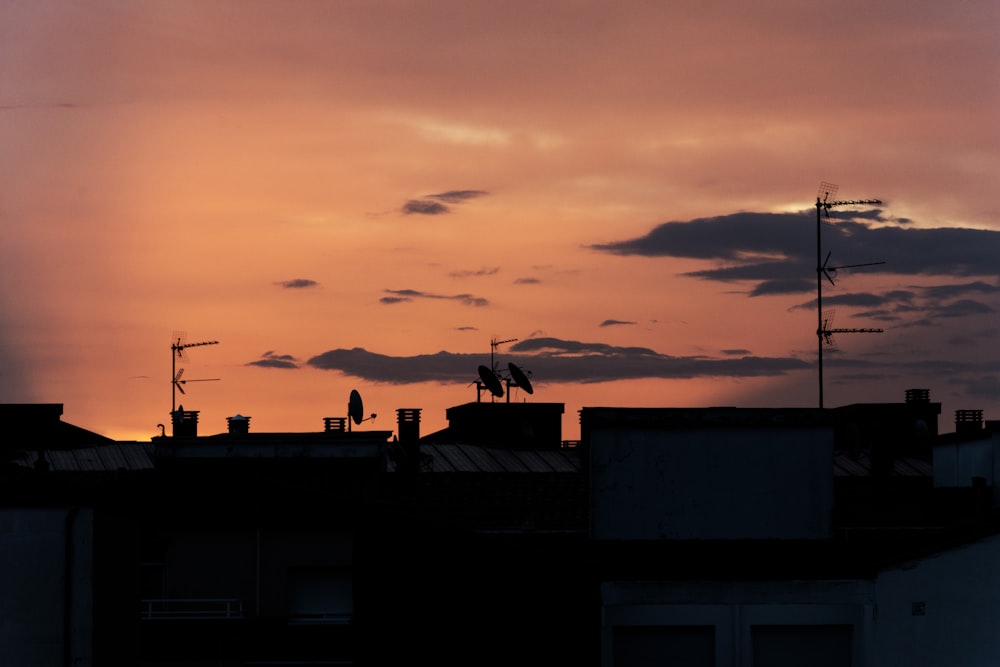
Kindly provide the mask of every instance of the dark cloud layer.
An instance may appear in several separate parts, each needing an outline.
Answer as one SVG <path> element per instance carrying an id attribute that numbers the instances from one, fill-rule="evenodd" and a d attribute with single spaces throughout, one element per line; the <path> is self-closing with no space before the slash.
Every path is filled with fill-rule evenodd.
<path id="1" fill-rule="evenodd" d="M 745 377 L 775 376 L 811 367 L 808 363 L 794 358 L 767 358 L 744 355 L 738 358 L 714 358 L 706 356 L 674 357 L 640 347 L 618 347 L 602 343 L 573 341 L 547 337 L 524 340 L 511 346 L 510 351 L 517 354 L 515 362 L 543 382 L 589 383 L 642 378 Z M 371 381 L 398 384 L 425 382 L 474 382 L 477 367 L 485 361 L 483 355 L 442 352 L 430 355 L 395 357 L 370 352 L 362 348 L 329 350 L 308 360 L 307 364 L 319 369 L 332 370 Z"/>
<path id="2" fill-rule="evenodd" d="M 722 282 L 749 281 L 758 283 L 751 290 L 751 295 L 784 294 L 814 290 L 816 270 L 816 219 L 813 211 L 794 213 L 743 213 L 660 224 L 642 237 L 589 246 L 596 250 L 621 255 L 699 259 L 718 262 L 719 266 L 687 273 L 691 277 Z M 923 229 L 899 225 L 897 220 L 887 220 L 878 209 L 836 214 L 822 223 L 823 249 L 830 254 L 829 272 L 835 281 L 837 270 L 855 266 L 858 270 L 906 275 L 963 277 L 984 276 L 1000 277 L 1000 232 L 966 228 Z"/>

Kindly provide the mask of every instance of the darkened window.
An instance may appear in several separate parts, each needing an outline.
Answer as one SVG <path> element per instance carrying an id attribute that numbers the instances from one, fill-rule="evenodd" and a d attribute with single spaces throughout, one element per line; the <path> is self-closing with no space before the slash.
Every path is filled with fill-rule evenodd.
<path id="1" fill-rule="evenodd" d="M 288 603 L 289 621 L 301 623 L 349 623 L 353 613 L 353 588 L 350 568 L 291 568 L 288 572 Z"/>
<path id="2" fill-rule="evenodd" d="M 751 627 L 751 639 L 753 647 L 753 667 L 798 667 L 805 665 L 812 667 L 852 667 L 853 625 L 756 625 Z"/>
<path id="3" fill-rule="evenodd" d="M 614 667 L 622 667 L 715 667 L 715 627 L 710 626 L 616 626 L 613 631 Z"/>

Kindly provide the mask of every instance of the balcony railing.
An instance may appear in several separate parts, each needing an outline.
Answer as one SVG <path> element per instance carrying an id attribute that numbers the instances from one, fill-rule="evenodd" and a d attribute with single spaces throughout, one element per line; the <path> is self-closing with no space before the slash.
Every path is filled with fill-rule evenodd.
<path id="1" fill-rule="evenodd" d="M 204 619 L 237 619 L 243 617 L 243 607 L 242 600 L 234 598 L 167 598 L 165 599 L 145 599 L 141 601 L 140 615 L 143 620 Z"/>

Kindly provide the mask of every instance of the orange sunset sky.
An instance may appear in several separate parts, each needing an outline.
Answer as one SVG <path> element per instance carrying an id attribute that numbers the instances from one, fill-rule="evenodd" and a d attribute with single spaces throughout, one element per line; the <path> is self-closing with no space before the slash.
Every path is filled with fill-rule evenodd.
<path id="1" fill-rule="evenodd" d="M 421 408 L 423 434 L 446 426 L 445 408 L 476 400 L 477 366 L 494 359 L 530 371 L 535 393 L 514 389 L 510 400 L 565 403 L 564 438 L 579 437 L 578 409 L 587 406 L 817 406 L 816 197 L 822 182 L 837 183 L 836 200 L 879 199 L 883 204 L 834 207 L 821 227 L 830 267 L 885 262 L 838 271 L 822 292 L 839 328 L 883 328 L 880 334 L 842 333 L 824 359 L 825 407 L 865 401 L 900 402 L 907 388 L 929 388 L 947 431 L 955 409 L 983 409 L 985 418 L 1000 419 L 1000 191 L 1000 4 L 993 0 L 849 2 L 594 2 L 363 1 L 6 0 L 0 4 L 0 324 L 0 401 L 64 403 L 63 420 L 116 438 L 147 440 L 171 421 L 172 335 L 219 344 L 190 348 L 178 366 L 189 380 L 177 402 L 200 413 L 200 433 L 222 433 L 229 415 L 251 416 L 251 431 L 322 431 L 324 417 L 346 416 L 349 392 L 356 388 L 377 418 L 362 427 L 395 431 L 396 408 Z"/>

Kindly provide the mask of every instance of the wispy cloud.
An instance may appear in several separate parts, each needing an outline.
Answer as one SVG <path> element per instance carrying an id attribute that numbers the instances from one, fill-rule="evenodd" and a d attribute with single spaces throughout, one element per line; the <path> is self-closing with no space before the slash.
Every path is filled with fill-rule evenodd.
<path id="1" fill-rule="evenodd" d="M 294 356 L 287 354 L 276 354 L 273 350 L 264 352 L 261 356 L 261 359 L 249 362 L 245 365 L 269 368 L 292 369 L 299 368 L 297 360 Z"/>
<path id="2" fill-rule="evenodd" d="M 448 203 L 458 203 L 487 195 L 488 192 L 481 190 L 453 190 L 436 194 L 427 195 L 427 198 L 442 201 Z"/>
<path id="3" fill-rule="evenodd" d="M 427 215 L 438 215 L 450 212 L 450 208 L 444 204 L 436 201 L 420 200 L 408 200 L 402 207 L 402 212 L 408 215 L 412 214 Z"/>
<path id="4" fill-rule="evenodd" d="M 498 267 L 484 267 L 477 270 L 458 270 L 450 272 L 448 275 L 453 278 L 460 278 L 483 277 L 497 274 L 501 269 Z"/>
<path id="5" fill-rule="evenodd" d="M 380 302 L 388 305 L 406 302 L 410 302 L 416 299 L 449 300 L 456 301 L 468 306 L 482 307 L 490 304 L 487 299 L 469 294 L 443 295 L 425 292 L 409 289 L 385 289 L 384 292 L 390 296 L 380 297 Z"/>
<path id="6" fill-rule="evenodd" d="M 320 284 L 312 279 L 298 278 L 296 279 L 287 280 L 278 282 L 275 284 L 287 289 L 297 289 L 315 287 Z"/>
<path id="7" fill-rule="evenodd" d="M 603 327 L 626 325 L 634 325 L 637 323 L 633 321 L 625 321 L 613 319 L 606 319 L 598 326 Z"/>
<path id="8" fill-rule="evenodd" d="M 434 215 L 439 215 L 451 212 L 451 205 L 463 203 L 469 200 L 487 195 L 485 190 L 452 190 L 434 194 L 426 195 L 419 199 L 411 199 L 404 203 L 402 210 L 403 214 Z"/>

